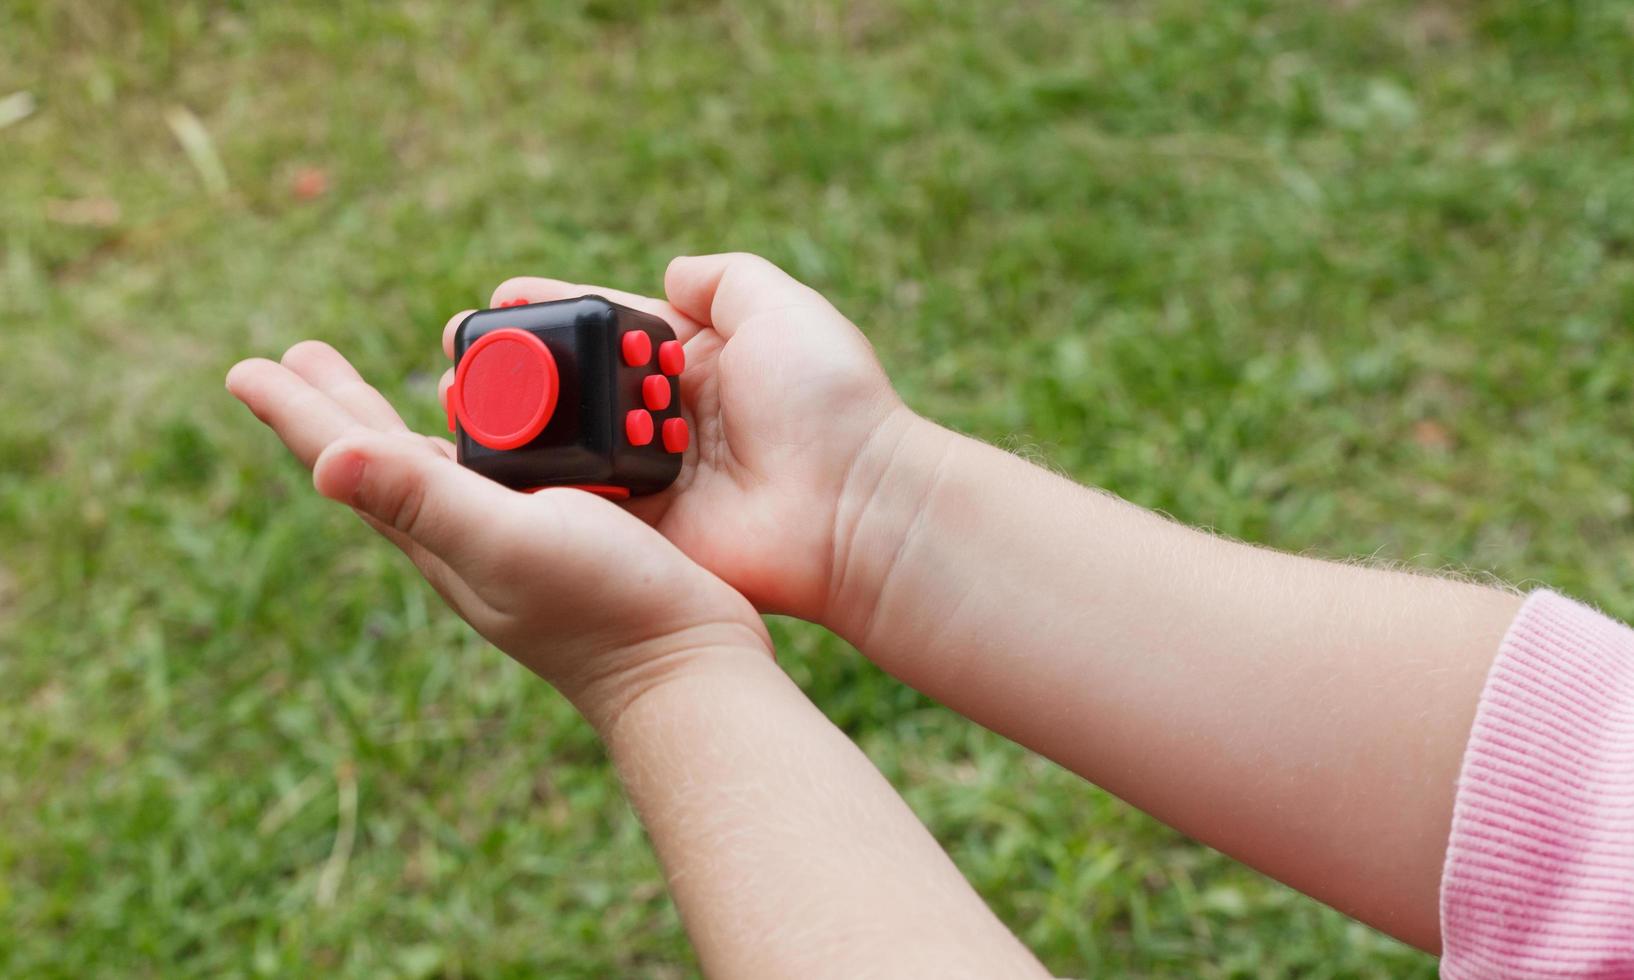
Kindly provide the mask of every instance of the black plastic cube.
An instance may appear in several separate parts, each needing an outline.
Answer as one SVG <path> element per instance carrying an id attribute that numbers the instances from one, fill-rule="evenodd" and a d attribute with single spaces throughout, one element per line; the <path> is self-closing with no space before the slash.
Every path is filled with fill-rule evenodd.
<path id="1" fill-rule="evenodd" d="M 663 320 L 592 295 L 572 299 L 483 310 L 468 316 L 457 328 L 454 344 L 456 378 L 448 397 L 451 428 L 457 433 L 458 460 L 465 466 L 519 491 L 570 485 L 616 498 L 661 492 L 677 477 L 690 436 L 680 405 L 679 379 L 685 356 L 672 328 Z"/>

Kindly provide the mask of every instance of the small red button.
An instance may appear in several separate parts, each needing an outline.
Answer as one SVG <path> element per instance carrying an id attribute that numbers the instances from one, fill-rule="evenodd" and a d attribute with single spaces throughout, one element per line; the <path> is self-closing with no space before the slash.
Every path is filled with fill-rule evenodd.
<path id="1" fill-rule="evenodd" d="M 672 453 L 683 453 L 689 445 L 689 429 L 685 420 L 680 418 L 672 418 L 664 422 L 662 426 L 662 442 L 666 451 Z"/>
<path id="2" fill-rule="evenodd" d="M 666 409 L 671 401 L 671 387 L 668 379 L 660 375 L 651 375 L 643 379 L 642 386 L 642 395 L 644 406 L 653 411 L 660 411 Z"/>
<path id="3" fill-rule="evenodd" d="M 684 350 L 679 341 L 664 341 L 658 348 L 658 357 L 660 369 L 664 375 L 678 376 L 683 372 L 685 365 L 685 357 Z"/>
<path id="4" fill-rule="evenodd" d="M 532 441 L 548 424 L 558 400 L 559 378 L 554 358 L 545 343 L 539 337 L 518 328 L 504 328 L 482 335 L 467 348 L 457 365 L 454 382 L 448 393 L 450 413 L 457 419 L 467 435 L 483 446 L 498 450 L 511 450 Z"/>
<path id="5" fill-rule="evenodd" d="M 641 409 L 637 409 L 627 412 L 625 426 L 627 439 L 632 445 L 639 446 L 647 445 L 652 441 L 654 433 L 653 419 L 649 412 Z M 666 425 L 666 434 L 668 430 Z"/>
<path id="6" fill-rule="evenodd" d="M 631 330 L 623 334 L 621 341 L 622 355 L 626 364 L 633 367 L 645 365 L 650 360 L 652 352 L 651 338 L 644 332 L 639 330 Z"/>

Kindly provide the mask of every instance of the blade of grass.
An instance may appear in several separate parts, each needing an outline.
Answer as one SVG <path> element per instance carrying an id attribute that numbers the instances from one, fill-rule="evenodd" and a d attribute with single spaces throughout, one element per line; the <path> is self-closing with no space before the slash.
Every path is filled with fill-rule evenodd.
<path id="1" fill-rule="evenodd" d="M 173 106 L 165 111 L 165 120 L 190 163 L 199 176 L 207 192 L 213 197 L 219 198 L 225 196 L 229 189 L 227 173 L 208 131 L 195 113 L 183 106 Z"/>
<path id="2" fill-rule="evenodd" d="M 28 118 L 37 110 L 37 103 L 33 94 L 27 91 L 17 91 L 0 99 L 0 131 Z"/>

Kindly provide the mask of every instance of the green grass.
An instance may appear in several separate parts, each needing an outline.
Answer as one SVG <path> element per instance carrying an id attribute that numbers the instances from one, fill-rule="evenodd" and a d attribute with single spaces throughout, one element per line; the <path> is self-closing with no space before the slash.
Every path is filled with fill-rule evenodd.
<path id="1" fill-rule="evenodd" d="M 31 93 L 36 110 L 0 133 L 0 973 L 15 975 L 683 976 L 696 969 L 657 867 L 591 733 L 549 689 L 468 634 L 389 548 L 311 492 L 305 475 L 220 386 L 229 363 L 313 336 L 335 342 L 425 430 L 435 431 L 439 325 L 508 274 L 534 272 L 654 291 L 668 255 L 729 247 L 763 251 L 827 293 L 869 333 L 906 398 L 923 412 L 1185 520 L 1286 549 L 1485 570 L 1514 582 L 1547 582 L 1634 616 L 1634 94 L 1634 14 L 1610 1 L 994 3 L 659 3 L 652 0 L 382 5 L 0 0 L 0 94 Z M 904 689 L 818 629 L 777 622 L 784 662 L 814 700 L 880 764 L 1002 917 L 1062 975 L 1431 977 L 1435 964 L 1198 846 Z M 203 124 L 190 158 L 171 125 L 181 107 Z M 307 166 L 326 172 L 328 192 L 305 200 L 291 186 Z"/>

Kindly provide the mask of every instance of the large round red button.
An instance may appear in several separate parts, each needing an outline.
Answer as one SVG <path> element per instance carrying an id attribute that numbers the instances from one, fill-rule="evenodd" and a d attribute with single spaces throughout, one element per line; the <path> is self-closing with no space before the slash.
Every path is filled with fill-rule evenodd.
<path id="1" fill-rule="evenodd" d="M 559 389 L 557 366 L 547 346 L 537 336 L 517 328 L 503 328 L 480 336 L 462 355 L 449 396 L 451 406 L 466 434 L 483 446 L 497 450 L 514 449 L 534 439 L 548 423 L 556 405 Z"/>

